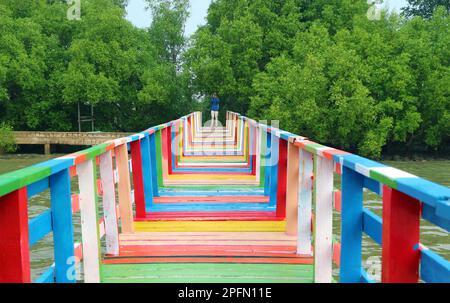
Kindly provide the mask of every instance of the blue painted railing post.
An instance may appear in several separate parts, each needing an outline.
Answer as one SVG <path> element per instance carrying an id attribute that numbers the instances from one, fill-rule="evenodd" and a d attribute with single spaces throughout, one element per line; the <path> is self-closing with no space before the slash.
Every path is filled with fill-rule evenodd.
<path id="1" fill-rule="evenodd" d="M 340 272 L 340 283 L 359 283 L 361 280 L 362 252 L 363 215 L 363 192 L 364 176 L 344 166 L 342 173 L 342 197 L 341 232 L 341 249 Z"/>
<path id="2" fill-rule="evenodd" d="M 269 196 L 270 192 L 270 183 L 271 163 L 270 159 L 271 155 L 271 133 L 267 132 L 266 135 L 266 145 L 264 161 L 265 169 L 264 194 L 265 196 Z"/>
<path id="3" fill-rule="evenodd" d="M 72 203 L 71 196 L 70 173 L 69 169 L 66 169 L 49 177 L 49 181 L 51 198 L 51 203 L 53 230 L 55 269 L 55 278 L 57 283 L 76 283 L 76 275 L 69 269 L 74 266 L 75 262 L 74 257 L 74 242 L 72 218 Z"/>
<path id="4" fill-rule="evenodd" d="M 149 211 L 153 204 L 152 176 L 152 170 L 150 150 L 150 141 L 148 136 L 146 136 L 140 140 L 140 145 L 141 143 L 142 163 L 143 179 L 146 210 Z"/>
<path id="5" fill-rule="evenodd" d="M 279 138 L 275 135 L 274 130 L 272 130 L 271 135 L 271 169 L 270 173 L 271 177 L 270 186 L 270 200 L 269 205 L 273 207 L 275 207 L 277 203 L 278 178 L 278 173 L 279 151 Z"/>
<path id="6" fill-rule="evenodd" d="M 149 135 L 150 151 L 151 168 L 152 176 L 152 186 L 153 194 L 154 198 L 159 196 L 158 183 L 157 165 L 156 146 L 155 137 L 155 133 L 153 133 Z"/>

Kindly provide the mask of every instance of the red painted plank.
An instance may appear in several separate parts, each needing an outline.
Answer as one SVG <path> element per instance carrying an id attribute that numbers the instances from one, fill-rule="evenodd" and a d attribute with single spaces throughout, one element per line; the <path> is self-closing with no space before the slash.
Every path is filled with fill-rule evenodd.
<path id="1" fill-rule="evenodd" d="M 274 212 L 159 212 L 157 213 L 147 213 L 145 218 L 136 218 L 135 221 L 163 221 L 161 220 L 169 221 L 234 221 L 238 220 L 247 221 L 281 221 L 285 219 L 277 217 Z"/>
<path id="2" fill-rule="evenodd" d="M 333 246 L 333 260 L 334 264 L 338 267 L 340 266 L 341 246 L 341 244 L 339 243 L 334 243 Z"/>
<path id="3" fill-rule="evenodd" d="M 119 257 L 144 256 L 152 257 L 157 256 L 228 256 L 233 256 L 248 257 L 252 256 L 271 257 L 312 257 L 310 256 L 296 255 L 296 246 L 276 246 L 254 245 L 244 245 L 237 247 L 235 246 L 219 245 L 167 245 L 156 246 L 152 245 L 122 245 L 121 243 Z"/>
<path id="4" fill-rule="evenodd" d="M 342 167 L 340 163 L 335 163 L 335 170 L 336 174 L 341 175 L 342 175 Z"/>
<path id="5" fill-rule="evenodd" d="M 162 257 L 158 257 L 154 258 L 117 258 L 105 259 L 102 264 L 131 264 L 154 263 L 243 263 L 250 264 L 248 263 L 259 264 L 313 264 L 313 258 L 247 258 L 243 257 L 239 258 L 227 257 L 212 257 L 208 258 L 202 257 L 195 257 L 191 258 L 187 257 L 178 258 Z"/>
<path id="6" fill-rule="evenodd" d="M 208 197 L 184 196 L 177 196 L 175 197 L 154 197 L 154 203 L 166 204 L 171 203 L 177 203 L 200 202 L 223 203 L 229 203 L 227 202 L 236 203 L 269 203 L 269 197 L 263 196 L 212 196 Z"/>
<path id="7" fill-rule="evenodd" d="M 172 172 L 171 175 L 202 175 L 206 174 L 211 175 L 225 175 L 229 176 L 234 175 L 239 176 L 246 175 L 250 176 L 253 174 L 250 172 L 214 172 L 210 171 L 206 172 L 199 171 L 201 172 Z M 205 168 L 212 168 L 209 166 L 205 166 Z M 181 168 L 190 168 L 186 166 L 185 166 Z M 197 166 L 198 167 L 191 167 L 194 168 L 202 168 Z M 242 168 L 244 167 L 239 167 Z"/>
<path id="8" fill-rule="evenodd" d="M 103 196 L 103 190 L 102 183 L 101 179 L 97 179 L 97 195 L 99 196 Z"/>
<path id="9" fill-rule="evenodd" d="M 414 249 L 414 246 L 419 243 L 420 227 L 421 206 L 419 201 L 396 190 L 386 186 L 383 186 L 383 222 L 382 229 L 382 282 L 387 283 L 417 283 L 419 278 L 419 272 L 420 251 Z"/>
<path id="10" fill-rule="evenodd" d="M 279 142 L 279 154 L 278 173 L 277 202 L 276 213 L 278 217 L 282 218 L 286 218 L 286 206 L 287 172 L 287 141 L 280 139 Z"/>
<path id="11" fill-rule="evenodd" d="M 72 197 L 72 213 L 74 214 L 79 212 L 80 211 L 79 196 L 78 194 L 73 194 Z"/>
<path id="12" fill-rule="evenodd" d="M 82 260 L 83 256 L 82 244 L 80 243 L 78 243 L 74 245 L 74 254 L 78 262 Z"/>
<path id="13" fill-rule="evenodd" d="M 71 168 L 70 166 L 70 176 L 71 178 L 77 175 L 77 173 L 76 166 L 72 166 Z"/>
<path id="14" fill-rule="evenodd" d="M 0 231 L 0 283 L 30 283 L 30 266 L 29 243 L 28 225 L 27 192 L 27 188 L 24 187 L 0 198 L 0 220 L 1 224 Z"/>
<path id="15" fill-rule="evenodd" d="M 341 212 L 342 210 L 342 192 L 338 190 L 334 192 L 334 207 L 337 212 Z"/>
<path id="16" fill-rule="evenodd" d="M 145 199 L 143 178 L 142 163 L 142 156 L 141 149 L 140 140 L 135 141 L 130 143 L 132 163 L 132 172 L 134 191 L 135 200 L 136 208 L 136 217 L 143 218 L 146 214 L 146 206 Z"/>

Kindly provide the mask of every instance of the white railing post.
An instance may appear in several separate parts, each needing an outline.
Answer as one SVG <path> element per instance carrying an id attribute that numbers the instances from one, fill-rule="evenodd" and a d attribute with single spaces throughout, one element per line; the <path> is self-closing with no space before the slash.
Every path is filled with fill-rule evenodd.
<path id="1" fill-rule="evenodd" d="M 96 176 L 96 172 L 94 160 L 88 160 L 76 166 L 77 168 L 80 193 L 79 198 L 81 218 L 83 257 L 84 281 L 87 283 L 100 283 L 100 261 L 99 238 L 100 234 L 98 220 L 96 180 L 93 176 Z"/>
<path id="2" fill-rule="evenodd" d="M 312 254 L 311 245 L 311 237 L 312 229 L 311 231 L 312 203 L 313 171 L 313 155 L 299 148 L 299 163 L 298 167 L 299 173 L 299 183 L 298 188 L 299 192 L 298 197 L 298 222 L 297 226 L 298 230 L 297 250 L 297 254 L 310 255 Z"/>
<path id="3" fill-rule="evenodd" d="M 315 187 L 314 192 L 315 200 L 315 206 L 314 245 L 315 251 L 314 255 L 315 261 L 315 283 L 331 283 L 332 279 L 332 226 L 333 204 L 333 184 L 334 164 L 333 160 L 329 160 L 320 156 L 315 156 L 316 163 L 314 180 Z"/>
<path id="4" fill-rule="evenodd" d="M 115 255 L 119 254 L 119 244 L 118 231 L 116 207 L 115 186 L 114 181 L 112 155 L 112 151 L 107 151 L 100 156 L 100 172 L 103 191 L 103 198 L 102 198 L 104 213 L 105 221 L 106 243 L 106 253 L 111 255 Z"/>

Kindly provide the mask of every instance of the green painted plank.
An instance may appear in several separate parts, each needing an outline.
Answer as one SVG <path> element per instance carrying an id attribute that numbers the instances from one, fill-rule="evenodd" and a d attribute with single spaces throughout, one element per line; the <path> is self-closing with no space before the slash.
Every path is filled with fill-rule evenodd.
<path id="1" fill-rule="evenodd" d="M 82 155 L 86 156 L 87 160 L 92 159 L 102 154 L 106 151 L 106 147 L 110 144 L 104 143 L 92 147 L 88 149 L 83 150 L 76 153 L 74 155 L 80 156 Z"/>
<path id="2" fill-rule="evenodd" d="M 228 282 L 241 283 L 259 282 L 264 283 L 309 283 L 313 282 L 313 265 L 285 264 L 240 264 L 218 263 L 209 264 L 201 263 L 168 263 L 166 264 L 126 264 L 102 265 L 102 282 L 109 283 L 115 282 L 130 283 L 218 283 Z"/>
<path id="3" fill-rule="evenodd" d="M 305 150 L 311 153 L 316 154 L 317 154 L 317 150 L 318 148 L 322 148 L 326 147 L 326 146 L 316 143 L 309 143 L 311 144 L 306 144 L 305 146 Z"/>
<path id="4" fill-rule="evenodd" d="M 28 185 L 47 177 L 51 174 L 51 167 L 42 167 L 32 166 L 22 169 L 4 174 L 0 176 L 0 197 Z"/>
<path id="5" fill-rule="evenodd" d="M 380 173 L 380 172 L 370 170 L 370 177 L 377 181 L 390 187 L 394 189 L 397 189 L 398 187 L 397 182 L 393 179 L 392 179 L 385 175 Z"/>

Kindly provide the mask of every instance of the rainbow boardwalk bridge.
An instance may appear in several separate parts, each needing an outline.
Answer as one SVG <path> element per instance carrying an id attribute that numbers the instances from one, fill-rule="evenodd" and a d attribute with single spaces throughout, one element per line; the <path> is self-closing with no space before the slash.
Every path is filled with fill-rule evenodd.
<path id="1" fill-rule="evenodd" d="M 77 275 L 71 274 L 76 263 L 82 263 L 84 282 L 369 282 L 376 281 L 362 267 L 362 245 L 363 233 L 382 246 L 381 282 L 450 282 L 450 263 L 420 243 L 420 220 L 424 219 L 448 232 L 450 228 L 450 189 L 373 161 L 310 141 L 306 138 L 262 124 L 233 112 L 228 112 L 226 126 L 217 128 L 203 127 L 201 113 L 195 113 L 131 136 L 112 140 L 82 151 L 0 176 L 0 282 L 77 282 Z M 51 232 L 53 237 L 54 263 L 32 281 L 30 270 L 30 249 Z M 50 208 L 31 219 L 28 215 L 28 200 L 48 190 L 50 194 Z M 363 193 L 366 189 L 382 197 L 383 204 L 382 219 L 363 206 Z M 81 219 L 81 242 L 74 241 L 74 217 L 79 215 Z M 333 234 L 333 219 L 340 220 L 339 234 Z M 340 276 L 333 276 L 333 263 Z"/>

